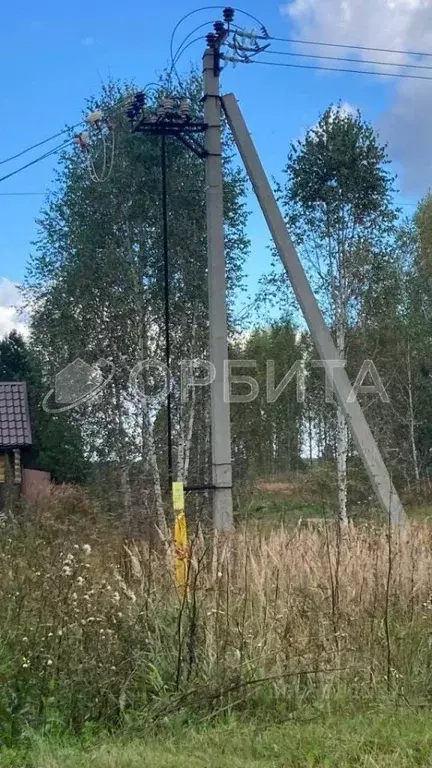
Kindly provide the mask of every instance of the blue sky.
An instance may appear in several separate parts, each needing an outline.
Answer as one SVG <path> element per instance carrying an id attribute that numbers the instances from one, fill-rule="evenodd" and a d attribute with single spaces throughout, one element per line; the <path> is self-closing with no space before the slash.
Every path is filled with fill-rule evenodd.
<path id="1" fill-rule="evenodd" d="M 133 78 L 141 85 L 154 79 L 156 73 L 164 68 L 169 59 L 169 40 L 173 27 L 183 14 L 199 6 L 196 0 L 182 3 L 167 0 L 162 4 L 153 3 L 148 13 L 148 4 L 131 0 L 127 5 L 98 1 L 61 5 L 51 0 L 42 0 L 37 4 L 26 0 L 18 3 L 7 3 L 2 10 L 2 24 L 0 34 L 0 63 L 2 87 L 0 93 L 0 159 L 7 157 L 79 120 L 86 97 L 99 90 L 101 82 L 109 77 Z M 318 73 L 292 69 L 240 65 L 227 68 L 223 75 L 223 91 L 235 91 L 268 173 L 278 177 L 283 166 L 290 141 L 302 135 L 329 103 L 340 100 L 360 109 L 367 119 L 378 122 L 391 107 L 396 87 L 393 80 L 369 76 Z M 35 232 L 35 222 L 44 196 L 8 196 L 3 193 L 44 192 L 54 183 L 55 161 L 49 159 L 0 184 L 0 260 L 0 276 L 18 284 L 22 280 Z M 249 233 L 252 240 L 252 251 L 248 266 L 248 287 L 252 291 L 269 261 L 267 246 L 269 238 L 257 206 L 251 196 Z M 274 36 L 289 36 L 300 31 L 298 14 L 294 18 L 282 14 L 279 4 L 244 0 L 243 8 L 261 18 Z M 178 31 L 178 42 L 201 22 L 215 18 L 218 11 L 209 11 L 190 18 Z M 200 62 L 203 44 L 198 43 L 191 47 L 180 62 L 179 69 L 187 69 L 190 61 Z M 0 165 L 0 176 L 19 166 L 21 161 Z M 403 202 L 412 204 L 418 197 L 412 187 Z M 313 13 L 313 0 L 309 0 L 309 13 Z M 38 155 L 26 155 L 22 163 Z"/>

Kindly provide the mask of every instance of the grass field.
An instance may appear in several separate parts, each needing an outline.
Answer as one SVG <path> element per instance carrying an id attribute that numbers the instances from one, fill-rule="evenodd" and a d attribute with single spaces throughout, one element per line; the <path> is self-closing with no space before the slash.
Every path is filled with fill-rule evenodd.
<path id="1" fill-rule="evenodd" d="M 418 714 L 408 711 L 373 713 L 350 718 L 334 718 L 307 723 L 289 723 L 263 728 L 258 723 L 243 725 L 234 720 L 197 729 L 185 727 L 169 734 L 165 733 L 152 737 L 113 739 L 106 737 L 93 742 L 51 743 L 42 739 L 34 741 L 28 750 L 0 752 L 1 768 L 131 768 L 253 768 L 388 768 L 408 768 L 432 766 L 432 718 L 429 712 Z"/>
<path id="2" fill-rule="evenodd" d="M 0 766 L 6 768 L 171 768 L 223 768 L 297 766 L 395 766 L 432 766 L 432 531 L 428 509 L 406 528 L 394 530 L 380 520 L 363 520 L 340 531 L 310 498 L 294 498 L 291 486 L 279 484 L 259 488 L 232 536 L 213 537 L 200 527 L 190 526 L 191 544 L 188 590 L 173 583 L 172 554 L 144 538 L 132 541 L 97 518 L 95 509 L 55 498 L 35 515 L 20 518 L 3 529 L 0 546 Z"/>

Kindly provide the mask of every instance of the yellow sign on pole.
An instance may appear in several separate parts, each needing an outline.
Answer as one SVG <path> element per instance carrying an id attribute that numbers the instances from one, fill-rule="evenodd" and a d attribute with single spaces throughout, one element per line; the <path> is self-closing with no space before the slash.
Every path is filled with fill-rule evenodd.
<path id="1" fill-rule="evenodd" d="M 184 487 L 182 482 L 174 482 L 172 485 L 172 496 L 173 508 L 175 513 L 174 534 L 174 560 L 175 578 L 177 586 L 181 588 L 187 588 L 188 573 L 189 555 L 186 517 L 184 511 Z"/>
<path id="2" fill-rule="evenodd" d="M 172 495 L 173 507 L 174 511 L 184 512 L 184 502 L 184 486 L 182 482 L 172 482 Z"/>

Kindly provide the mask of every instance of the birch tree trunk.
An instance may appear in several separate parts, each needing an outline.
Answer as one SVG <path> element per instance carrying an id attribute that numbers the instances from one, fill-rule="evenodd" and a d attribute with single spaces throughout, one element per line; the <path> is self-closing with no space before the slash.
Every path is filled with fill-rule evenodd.
<path id="1" fill-rule="evenodd" d="M 417 452 L 415 440 L 415 423 L 412 388 L 412 373 L 411 358 L 410 345 L 408 342 L 407 359 L 408 391 L 409 415 L 409 427 L 411 447 L 412 456 L 414 473 L 417 484 L 419 483 L 420 479 L 419 467 L 418 466 Z"/>
<path id="2" fill-rule="evenodd" d="M 189 468 L 191 448 L 196 408 L 196 389 L 193 385 L 191 389 L 191 395 L 188 403 L 183 401 L 183 392 L 180 393 L 180 421 L 179 438 L 177 460 L 177 478 L 179 482 L 187 483 Z M 191 359 L 193 359 L 195 352 L 196 327 L 197 325 L 195 312 L 194 314 L 192 324 L 191 353 Z"/>
<path id="3" fill-rule="evenodd" d="M 156 516 L 159 532 L 166 546 L 169 546 L 170 538 L 169 529 L 166 519 L 163 501 L 159 469 L 158 464 L 152 423 L 148 399 L 145 393 L 145 388 L 144 375 L 141 378 L 141 394 L 142 415 L 141 420 L 142 454 L 143 464 L 149 468 L 153 485 L 156 511 Z M 141 322 L 139 342 L 138 346 L 139 360 L 144 361 L 145 357 L 144 353 L 148 351 L 148 341 L 144 334 L 145 322 L 145 308 L 143 299 L 141 293 L 140 298 L 142 303 L 141 308 Z M 141 291 L 141 284 L 139 288 Z"/>
<path id="4" fill-rule="evenodd" d="M 159 531 L 165 542 L 168 544 L 170 539 L 169 531 L 165 515 L 162 494 L 159 469 L 157 460 L 156 449 L 148 402 L 147 398 L 143 395 L 142 402 L 142 411 L 143 455 L 145 455 L 145 459 L 148 463 L 152 480 L 155 498 L 156 514 Z"/>
<path id="5" fill-rule="evenodd" d="M 126 435 L 124 427 L 120 387 L 117 381 L 115 383 L 115 403 L 117 414 L 117 443 L 116 450 L 120 468 L 120 485 L 124 514 L 129 531 L 131 526 L 131 508 L 132 510 L 129 468 L 127 457 L 128 449 Z"/>

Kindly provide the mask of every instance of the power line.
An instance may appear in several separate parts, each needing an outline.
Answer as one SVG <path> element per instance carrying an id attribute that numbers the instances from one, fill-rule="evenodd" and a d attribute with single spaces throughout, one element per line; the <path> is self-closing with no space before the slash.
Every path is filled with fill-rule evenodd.
<path id="1" fill-rule="evenodd" d="M 268 48 L 260 53 L 312 59 L 319 59 L 333 61 L 350 62 L 355 63 L 360 65 L 367 64 L 395 67 L 400 67 L 425 70 L 432 70 L 432 65 L 408 64 L 410 63 L 402 64 L 393 62 L 389 62 L 365 59 L 361 60 L 354 58 L 332 56 L 328 56 L 317 53 L 315 54 L 310 54 L 287 51 L 276 51 Z"/>
<path id="2" fill-rule="evenodd" d="M 277 66 L 289 68 L 335 72 L 346 73 L 351 73 L 368 75 L 379 76 L 432 81 L 432 76 L 426 76 L 389 72 L 379 72 L 371 70 L 363 70 L 346 68 L 332 67 L 328 67 L 316 65 L 306 65 L 282 62 L 251 60 L 244 62 L 242 60 L 229 57 L 223 55 L 222 58 L 228 61 L 232 60 L 235 62 L 268 66 Z"/>
<path id="3" fill-rule="evenodd" d="M 188 44 L 183 47 L 183 45 L 182 44 L 181 49 L 177 55 L 176 56 L 175 63 L 176 65 L 183 54 L 184 54 L 187 49 L 195 43 L 199 41 L 206 40 L 206 36 L 202 35 L 198 36 L 191 40 Z"/>
<path id="4" fill-rule="evenodd" d="M 73 130 L 83 124 L 83 120 L 70 128 L 66 128 L 50 137 L 47 138 L 25 149 L 14 155 L 4 159 L 0 161 L 0 165 L 2 165 L 16 159 L 33 150 L 43 145 L 52 141 L 62 135 L 69 132 L 71 130 Z"/>
<path id="5" fill-rule="evenodd" d="M 192 35 L 196 32 L 205 27 L 209 26 L 212 22 L 209 21 L 199 25 L 186 36 L 178 47 L 175 53 L 172 57 L 171 62 L 171 66 L 168 77 L 170 79 L 174 71 L 177 78 L 179 84 L 181 87 L 181 79 L 176 66 L 181 57 L 189 47 L 193 45 L 196 42 L 207 38 L 202 35 L 195 38 L 187 42 Z"/>
<path id="6" fill-rule="evenodd" d="M 171 62 L 175 58 L 173 53 L 174 39 L 177 31 L 181 24 L 193 15 L 199 13 L 209 10 L 223 10 L 227 7 L 223 5 L 213 5 L 209 6 L 204 6 L 194 10 L 186 14 L 178 21 L 173 30 L 170 40 L 170 52 Z M 250 13 L 237 8 L 232 8 L 236 13 L 240 13 L 256 22 L 260 26 L 261 30 L 266 31 L 264 26 L 257 17 Z"/>
<path id="7" fill-rule="evenodd" d="M 432 57 L 432 52 L 424 52 L 382 48 L 337 43 L 289 38 L 274 37 L 270 35 L 268 37 L 262 38 L 278 42 L 284 42 L 292 44 L 297 44 L 329 47 L 384 53 L 388 53 L 412 56 L 425 57 Z"/>
<path id="8" fill-rule="evenodd" d="M 30 162 L 8 174 L 0 178 L 0 182 L 12 177 L 29 167 L 57 153 L 74 142 L 73 138 L 66 141 Z M 50 141 L 57 136 L 67 133 L 86 122 L 83 119 L 83 121 L 63 130 L 57 134 L 17 154 L 14 157 L 18 157 L 35 148 Z M 131 98 L 127 96 L 125 98 L 106 113 L 107 117 L 111 117 L 115 113 L 122 101 L 126 103 Z M 14 159 L 13 157 L 6 159 L 3 162 Z"/>
<path id="9" fill-rule="evenodd" d="M 210 27 L 213 22 L 211 21 L 206 21 L 196 27 L 184 38 L 182 42 L 178 47 L 173 57 L 173 62 L 176 62 L 183 52 L 181 50 L 186 43 L 192 36 L 194 34 L 200 30 L 205 27 Z M 201 37 L 196 39 L 202 39 Z"/>
<path id="10" fill-rule="evenodd" d="M 1 182 L 14 176 L 29 167 L 34 165 L 47 158 L 57 153 L 68 146 L 73 143 L 73 139 L 65 142 L 53 149 L 23 166 L 0 178 L 0 182 Z"/>

